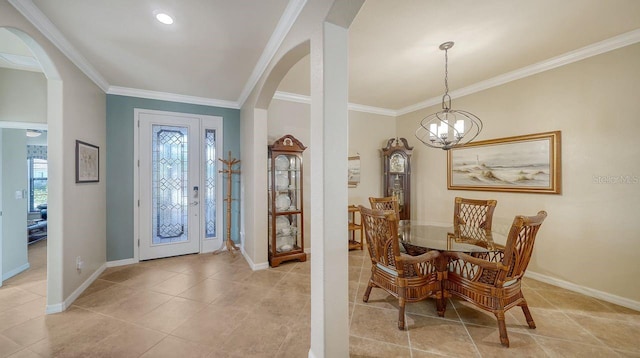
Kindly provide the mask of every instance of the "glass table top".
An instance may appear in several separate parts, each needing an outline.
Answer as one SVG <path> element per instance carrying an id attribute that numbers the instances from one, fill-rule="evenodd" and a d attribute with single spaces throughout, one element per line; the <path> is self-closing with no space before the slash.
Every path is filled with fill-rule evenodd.
<path id="1" fill-rule="evenodd" d="M 402 245 L 409 251 L 413 247 L 438 250 L 442 251 L 475 252 L 503 251 L 506 243 L 507 235 L 474 227 L 460 225 L 455 230 L 453 226 L 439 226 L 422 224 L 418 222 L 412 222 L 408 220 L 401 220 L 399 226 L 399 232 L 398 236 Z"/>

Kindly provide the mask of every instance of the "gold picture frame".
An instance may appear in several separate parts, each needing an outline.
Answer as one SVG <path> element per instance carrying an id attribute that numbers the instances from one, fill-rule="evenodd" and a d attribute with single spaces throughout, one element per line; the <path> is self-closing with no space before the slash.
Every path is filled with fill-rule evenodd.
<path id="1" fill-rule="evenodd" d="M 447 165 L 447 186 L 449 190 L 466 190 L 534 193 L 561 194 L 561 131 L 556 131 L 509 137 L 473 142 L 459 148 L 455 148 L 448 151 Z"/>

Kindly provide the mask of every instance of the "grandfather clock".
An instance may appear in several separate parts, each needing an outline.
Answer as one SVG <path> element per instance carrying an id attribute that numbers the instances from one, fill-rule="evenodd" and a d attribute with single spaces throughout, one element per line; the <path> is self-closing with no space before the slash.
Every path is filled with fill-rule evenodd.
<path id="1" fill-rule="evenodd" d="M 411 167 L 410 162 L 413 147 L 409 146 L 405 138 L 390 138 L 385 148 L 382 147 L 384 175 L 384 196 L 395 196 L 398 201 L 400 209 L 400 220 L 410 220 L 411 198 Z"/>

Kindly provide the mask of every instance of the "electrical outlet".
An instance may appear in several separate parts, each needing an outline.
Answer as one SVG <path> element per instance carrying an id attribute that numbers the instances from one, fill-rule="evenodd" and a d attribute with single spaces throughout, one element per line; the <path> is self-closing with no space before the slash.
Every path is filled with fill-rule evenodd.
<path id="1" fill-rule="evenodd" d="M 79 271 L 81 271 L 83 267 L 84 262 L 82 260 L 80 256 L 77 256 L 76 259 L 76 269 Z"/>

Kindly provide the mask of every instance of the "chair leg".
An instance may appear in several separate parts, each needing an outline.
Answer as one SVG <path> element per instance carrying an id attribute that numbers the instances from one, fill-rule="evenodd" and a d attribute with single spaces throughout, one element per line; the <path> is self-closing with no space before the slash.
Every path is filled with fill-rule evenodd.
<path id="1" fill-rule="evenodd" d="M 398 329 L 400 330 L 404 330 L 405 328 L 405 320 L 404 316 L 405 310 L 405 301 L 402 297 L 399 300 L 399 308 L 398 325 Z"/>
<path id="2" fill-rule="evenodd" d="M 370 281 L 366 290 L 363 297 L 363 302 L 368 302 L 371 291 L 373 287 L 373 285 Z"/>
<path id="3" fill-rule="evenodd" d="M 500 337 L 501 344 L 508 348 L 509 346 L 509 340 L 508 338 L 506 326 L 504 312 L 503 310 L 499 311 L 494 312 L 495 315 L 497 319 Z"/>
<path id="4" fill-rule="evenodd" d="M 440 317 L 444 317 L 445 315 L 447 300 L 444 296 L 443 292 L 442 291 L 437 295 L 436 300 L 436 304 L 437 312 Z"/>
<path id="5" fill-rule="evenodd" d="M 536 328 L 536 326 L 531 314 L 528 308 L 528 306 L 525 301 L 524 303 L 520 304 L 521 307 L 527 321 L 529 328 L 534 329 Z"/>

